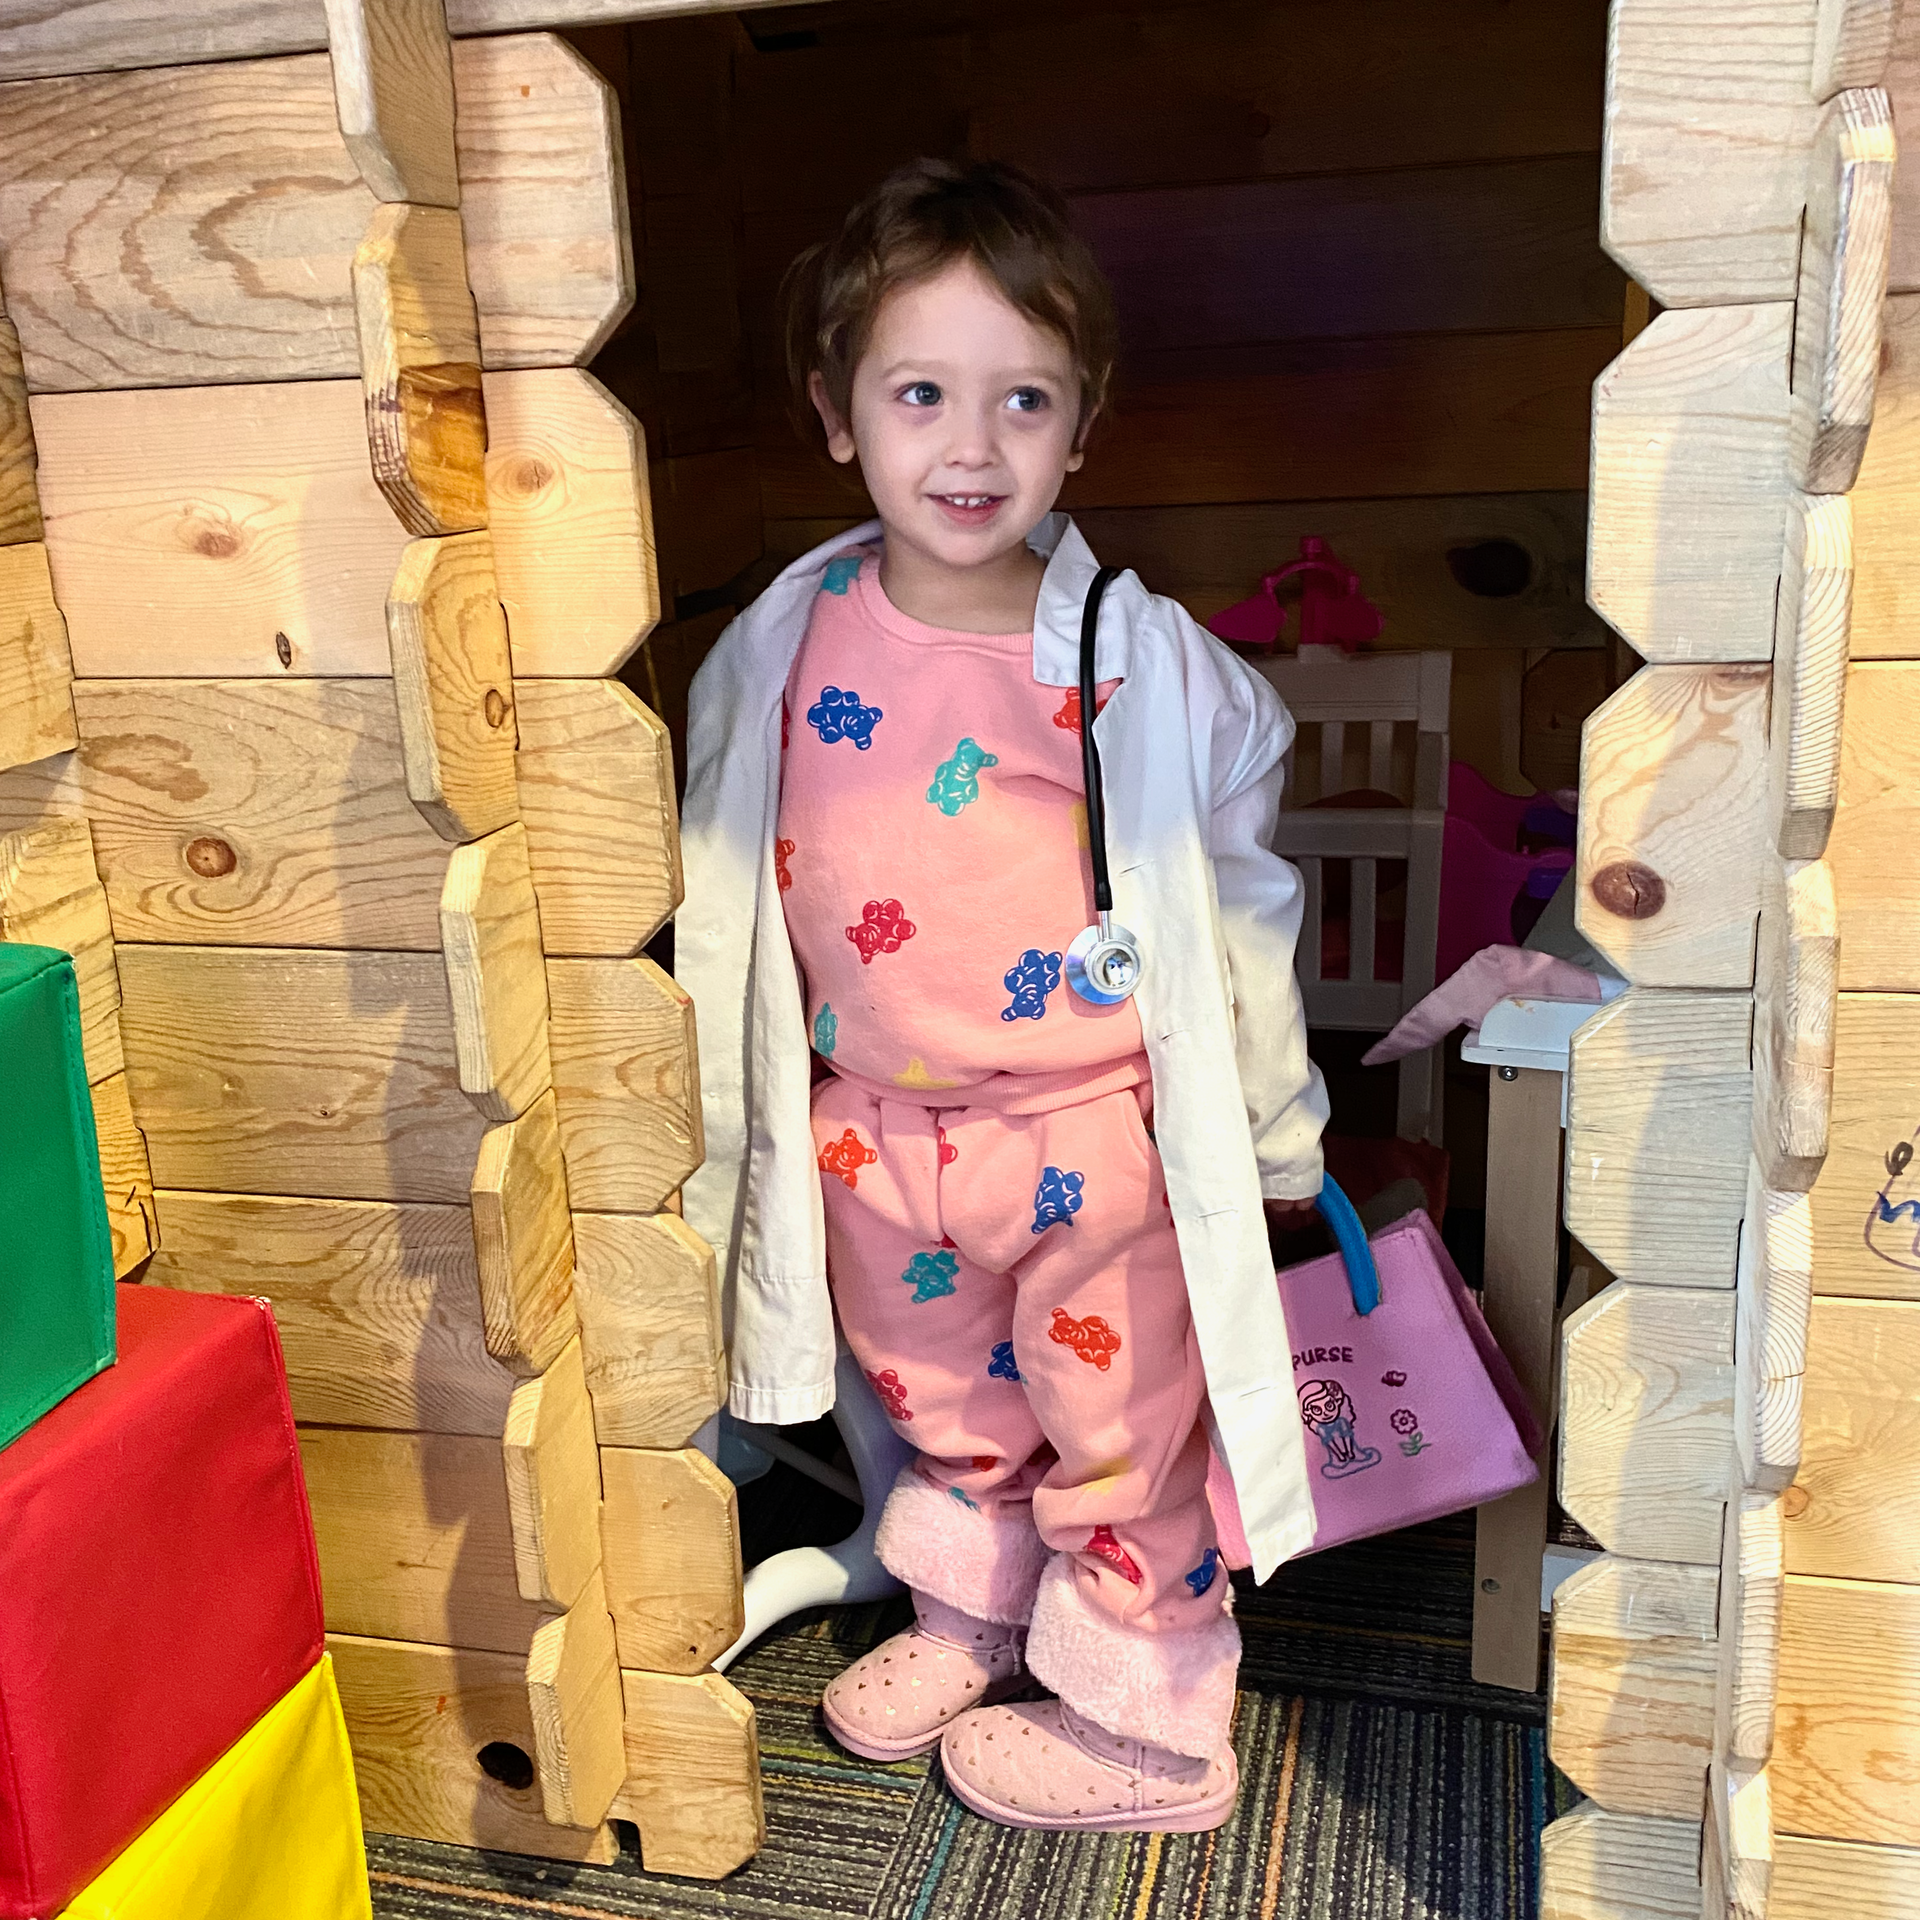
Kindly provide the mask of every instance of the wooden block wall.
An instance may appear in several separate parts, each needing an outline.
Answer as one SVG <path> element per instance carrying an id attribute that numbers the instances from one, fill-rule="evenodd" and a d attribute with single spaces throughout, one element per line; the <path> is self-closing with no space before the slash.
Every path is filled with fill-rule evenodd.
<path id="1" fill-rule="evenodd" d="M 1902 1541 L 1920 1490 L 1907 1326 L 1913 1298 L 1895 1169 L 1912 1128 L 1898 1062 L 1911 1023 L 1897 929 L 1912 862 L 1893 822 L 1913 778 L 1902 660 L 1920 649 L 1897 618 L 1904 564 L 1907 257 L 1895 128 L 1908 55 L 1893 9 L 1783 0 L 1672 10 L 1653 0 L 1615 0 L 1604 237 L 1612 254 L 1667 307 L 1596 385 L 1591 588 L 1595 604 L 1649 663 L 1586 724 L 1578 923 L 1634 987 L 1576 1035 L 1570 1096 L 1567 1225 L 1622 1277 L 1568 1321 L 1563 1373 L 1562 1499 L 1610 1551 L 1556 1595 L 1550 1751 L 1591 1800 L 1546 1834 L 1542 1912 L 1572 1920 L 1617 1913 L 1796 1918 L 1844 1901 L 1873 1915 L 1920 1911 L 1913 1682 L 1920 1669 L 1920 1567 Z"/>
<path id="2" fill-rule="evenodd" d="M 91 829 L 100 875 L 87 901 L 116 938 L 125 1071 L 101 1082 L 117 1140 L 151 1143 L 164 1285 L 271 1294 L 282 1330 L 321 1552 L 330 1629 L 370 1827 L 571 1859 L 611 1858 L 610 1811 L 639 1820 L 649 1865 L 723 1875 L 758 1846 L 760 1795 L 751 1708 L 705 1666 L 738 1632 L 740 1565 L 731 1488 L 689 1444 L 726 1387 L 712 1256 L 671 1209 L 701 1150 L 691 1006 L 642 952 L 681 897 L 671 752 L 662 722 L 613 677 L 659 617 L 645 448 L 638 422 L 582 366 L 633 299 L 618 121 L 609 89 L 551 35 L 448 45 L 440 0 L 327 0 L 334 54 L 0 86 L 0 263 L 15 284 L 25 375 L 0 384 L 4 526 L 30 557 L 10 578 L 43 651 L 64 594 L 78 661 L 61 735 L 0 772 L 0 849 Z M 120 273 L 118 185 L 158 176 L 137 233 L 148 277 Z M 241 270 L 208 267 L 196 207 L 241 209 L 222 244 Z"/>

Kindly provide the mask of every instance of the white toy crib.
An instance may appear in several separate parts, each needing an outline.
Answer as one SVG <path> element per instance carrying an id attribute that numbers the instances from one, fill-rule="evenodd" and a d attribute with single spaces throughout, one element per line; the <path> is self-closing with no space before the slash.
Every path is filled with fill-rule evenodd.
<path id="1" fill-rule="evenodd" d="M 1300 867 L 1307 904 L 1296 962 L 1309 1027 L 1384 1032 L 1434 986 L 1449 750 L 1450 654 L 1426 652 L 1324 658 L 1273 655 L 1251 662 L 1283 697 L 1298 727 L 1273 848 Z M 1443 1057 L 1438 1046 L 1401 1060 L 1396 1129 L 1402 1138 L 1441 1140 Z M 1399 920 L 1382 919 L 1382 904 L 1404 901 Z M 1351 807 L 1325 804 L 1352 795 Z"/>

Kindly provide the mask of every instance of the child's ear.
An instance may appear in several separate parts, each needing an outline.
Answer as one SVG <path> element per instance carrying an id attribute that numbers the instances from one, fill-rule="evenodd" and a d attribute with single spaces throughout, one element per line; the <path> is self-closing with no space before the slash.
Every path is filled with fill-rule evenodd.
<path id="1" fill-rule="evenodd" d="M 1066 463 L 1066 471 L 1070 473 L 1080 470 L 1084 463 L 1086 444 L 1098 416 L 1097 407 L 1082 418 L 1076 429 L 1071 451 Z"/>
<path id="2" fill-rule="evenodd" d="M 825 429 L 828 450 L 835 461 L 844 464 L 854 461 L 856 449 L 847 421 L 841 416 L 831 400 L 822 374 L 816 370 L 809 375 L 807 384 L 809 397 Z"/>

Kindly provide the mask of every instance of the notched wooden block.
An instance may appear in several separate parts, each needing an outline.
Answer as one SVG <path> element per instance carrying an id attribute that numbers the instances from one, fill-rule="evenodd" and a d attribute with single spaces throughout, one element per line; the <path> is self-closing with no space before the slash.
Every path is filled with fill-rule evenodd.
<path id="1" fill-rule="evenodd" d="M 78 819 L 54 819 L 36 828 L 0 836 L 0 940 L 53 947 L 69 952 L 74 962 L 87 1081 L 92 1085 L 125 1067 L 119 1024 L 120 993 L 107 895 L 97 879 L 88 822 Z"/>
<path id="2" fill-rule="evenodd" d="M 597 1828 L 606 1816 L 626 1776 L 623 1700 L 614 1634 L 601 1575 L 596 1570 L 571 1608 L 543 1623 L 535 1635 L 527 1663 L 527 1682 L 543 1808 L 548 1822 L 560 1826 Z"/>
<path id="3" fill-rule="evenodd" d="M 1611 1812 L 1589 1799 L 1543 1829 L 1540 1846 L 1540 1920 L 1702 1920 L 1700 1875 L 1701 1822 Z"/>
<path id="4" fill-rule="evenodd" d="M 541 950 L 541 933 L 523 827 L 516 821 L 454 850 L 442 890 L 440 916 L 462 1088 L 488 1118 L 509 1122 L 526 1112 L 553 1085 L 547 1038 L 547 990 Z"/>
<path id="5" fill-rule="evenodd" d="M 36 482 L 36 451 L 18 335 L 13 323 L 0 310 L 0 547 L 42 539 L 43 529 Z"/>
<path id="6" fill-rule="evenodd" d="M 1791 1485 L 1800 1462 L 1802 1442 L 1802 1398 L 1812 1293 L 1813 1239 L 1811 1203 L 1805 1194 L 1772 1192 L 1763 1185 L 1757 1160 L 1751 1166 L 1736 1285 L 1735 1377 L 1735 1435 L 1743 1486 L 1774 1493 Z"/>
<path id="7" fill-rule="evenodd" d="M 721 1675 L 710 1672 L 688 1675 L 623 1671 L 627 1779 L 611 1810 L 614 1816 L 632 1820 L 639 1826 L 645 1871 L 706 1879 L 721 1879 L 753 1857 L 765 1842 L 765 1821 L 755 1712 L 751 1703 Z"/>
<path id="8" fill-rule="evenodd" d="M 78 738 L 72 702 L 72 673 L 66 625 L 55 601 L 44 543 L 28 542 L 0 548 L 0 769 L 32 763 L 76 746 Z"/>
<path id="9" fill-rule="evenodd" d="M 1782 862 L 1768 855 L 1764 877 L 1755 996 L 1753 1146 L 1764 1185 L 1775 1190 L 1807 1191 L 1817 1178 L 1827 1150 L 1832 1093 L 1838 962 L 1838 922 L 1831 871 L 1824 860 Z"/>
<path id="10" fill-rule="evenodd" d="M 127 1074 L 118 1072 L 90 1087 L 116 1279 L 124 1278 L 144 1261 L 158 1244 L 151 1171 L 146 1140 L 134 1117 Z"/>
<path id="11" fill-rule="evenodd" d="M 1702 1853 L 1702 1873 L 1706 1904 L 1701 1911 L 1717 1920 L 1769 1920 L 1774 1841 L 1767 1770 L 1716 1762 L 1710 1770 Z"/>
<path id="12" fill-rule="evenodd" d="M 1848 496 L 1795 494 L 1789 507 L 1775 632 L 1770 714 L 1768 805 L 1771 843 L 1784 859 L 1815 859 L 1824 852 L 1838 799 L 1842 729 L 1853 583 L 1853 515 Z"/>
<path id="13" fill-rule="evenodd" d="M 522 1597 L 560 1608 L 572 1607 L 601 1563 L 600 1474 L 580 1347 L 571 1340 L 544 1374 L 519 1386 L 510 1404 L 503 1443 L 517 1580 Z"/>
<path id="14" fill-rule="evenodd" d="M 1781 1495 L 1747 1489 L 1728 1502 L 1720 1566 L 1720 1660 L 1716 1704 L 1715 1758 L 1745 1767 L 1762 1765 L 1772 1751 L 1784 1569 Z"/>
<path id="15" fill-rule="evenodd" d="M 528 1375 L 545 1372 L 576 1332 L 575 1291 L 576 1252 L 554 1098 L 549 1090 L 517 1120 L 492 1129 L 482 1140 L 472 1186 L 473 1233 L 489 1353 Z"/>
<path id="16" fill-rule="evenodd" d="M 460 203 L 455 151 L 453 74 L 443 0 L 324 0 L 336 108 L 342 134 L 361 176 L 377 200 L 453 208 Z"/>
<path id="17" fill-rule="evenodd" d="M 609 1446 L 600 1452 L 604 1495 L 602 1530 L 608 1596 L 623 1666 L 663 1673 L 696 1674 L 730 1646 L 744 1628 L 737 1507 L 732 1483 L 699 1450 L 654 1451 Z"/>

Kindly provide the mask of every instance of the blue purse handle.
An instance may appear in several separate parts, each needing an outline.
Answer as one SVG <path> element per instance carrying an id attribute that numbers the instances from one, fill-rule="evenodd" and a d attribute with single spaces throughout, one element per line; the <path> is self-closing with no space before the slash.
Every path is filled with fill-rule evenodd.
<path id="1" fill-rule="evenodd" d="M 1323 1185 L 1314 1203 L 1332 1233 L 1345 1264 L 1354 1308 L 1361 1317 L 1369 1316 L 1381 1302 L 1377 1269 L 1363 1224 L 1348 1197 L 1330 1175 L 1323 1175 Z"/>

